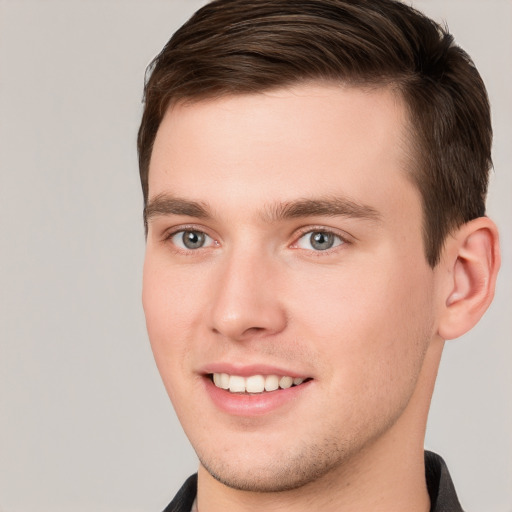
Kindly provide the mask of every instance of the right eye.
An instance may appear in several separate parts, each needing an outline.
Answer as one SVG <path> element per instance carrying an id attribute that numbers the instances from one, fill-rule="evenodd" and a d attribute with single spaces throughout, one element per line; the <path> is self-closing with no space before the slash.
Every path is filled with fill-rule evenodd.
<path id="1" fill-rule="evenodd" d="M 210 247 L 215 245 L 215 241 L 209 236 L 203 232 L 195 230 L 183 230 L 173 233 L 170 239 L 174 245 L 183 250 L 194 250 L 206 247 Z"/>

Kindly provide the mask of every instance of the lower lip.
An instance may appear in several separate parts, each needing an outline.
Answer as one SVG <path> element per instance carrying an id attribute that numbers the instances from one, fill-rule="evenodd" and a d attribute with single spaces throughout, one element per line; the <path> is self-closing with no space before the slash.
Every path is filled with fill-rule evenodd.
<path id="1" fill-rule="evenodd" d="M 279 389 L 274 391 L 252 394 L 233 393 L 215 386 L 209 377 L 205 377 L 204 379 L 207 392 L 215 405 L 222 411 L 231 415 L 242 416 L 260 416 L 271 412 L 296 401 L 309 387 L 312 381 L 308 381 L 300 385 L 291 387 L 286 389 Z"/>

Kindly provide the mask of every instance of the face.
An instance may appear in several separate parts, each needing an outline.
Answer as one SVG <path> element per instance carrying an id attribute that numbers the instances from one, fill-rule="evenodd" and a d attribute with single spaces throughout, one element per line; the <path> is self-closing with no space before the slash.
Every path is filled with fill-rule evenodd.
<path id="1" fill-rule="evenodd" d="M 151 344 L 161 376 L 180 420 L 205 469 L 222 482 L 236 488 L 268 491 L 294 488 L 339 470 L 370 446 L 375 446 L 395 427 L 411 405 L 434 330 L 434 273 L 426 262 L 421 234 L 422 216 L 419 194 L 407 176 L 405 108 L 397 97 L 385 89 L 369 91 L 316 84 L 258 94 L 234 96 L 175 106 L 165 115 L 155 141 L 149 175 L 148 233 L 144 275 L 143 302 Z"/>

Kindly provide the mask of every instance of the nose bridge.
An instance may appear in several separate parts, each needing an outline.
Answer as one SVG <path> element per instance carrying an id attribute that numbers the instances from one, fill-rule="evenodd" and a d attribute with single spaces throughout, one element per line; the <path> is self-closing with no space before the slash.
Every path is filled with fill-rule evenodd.
<path id="1" fill-rule="evenodd" d="M 216 284 L 217 289 L 213 300 L 211 318 L 211 328 L 216 332 L 228 338 L 237 340 L 256 335 L 264 335 L 278 332 L 283 329 L 286 323 L 286 316 L 283 306 L 280 301 L 277 261 L 273 259 L 271 255 L 253 245 L 248 244 L 242 247 L 237 247 L 227 251 L 222 263 Z"/>

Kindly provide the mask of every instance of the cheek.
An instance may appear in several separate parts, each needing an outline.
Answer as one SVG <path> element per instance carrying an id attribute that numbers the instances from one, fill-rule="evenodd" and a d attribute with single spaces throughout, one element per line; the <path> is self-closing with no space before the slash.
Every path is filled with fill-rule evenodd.
<path id="1" fill-rule="evenodd" d="M 328 354 L 328 370 L 334 378 L 344 379 L 364 388 L 366 382 L 380 380 L 380 386 L 387 387 L 397 379 L 409 380 L 419 372 L 424 354 L 433 331 L 432 292 L 427 288 L 431 285 L 427 270 L 423 273 L 405 262 L 385 266 L 365 265 L 364 270 L 352 268 L 348 271 L 321 276 L 311 276 L 306 280 L 301 280 L 302 291 L 297 294 L 304 298 L 294 304 L 295 311 L 294 318 L 299 319 L 305 339 L 316 339 L 316 348 L 320 354 Z M 329 361 L 337 361 L 337 367 L 332 366 Z"/>
<path id="2" fill-rule="evenodd" d="M 194 321 L 197 317 L 198 299 L 202 294 L 198 288 L 199 278 L 196 282 L 182 278 L 181 273 L 177 272 L 163 262 L 159 262 L 155 256 L 147 255 L 144 266 L 142 299 L 148 333 L 153 353 L 158 367 L 164 381 L 175 373 L 172 365 L 182 361 L 187 354 L 188 340 L 192 337 Z"/>

